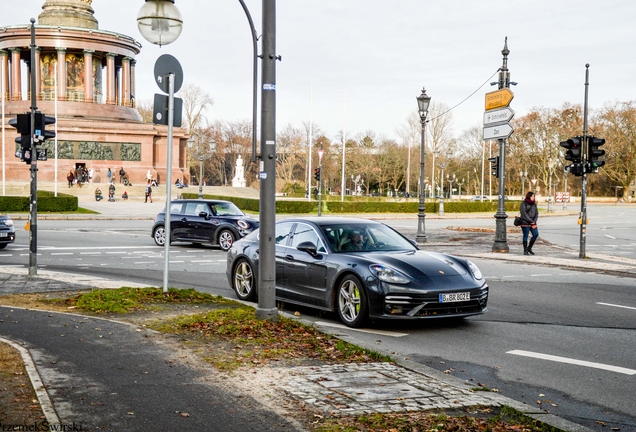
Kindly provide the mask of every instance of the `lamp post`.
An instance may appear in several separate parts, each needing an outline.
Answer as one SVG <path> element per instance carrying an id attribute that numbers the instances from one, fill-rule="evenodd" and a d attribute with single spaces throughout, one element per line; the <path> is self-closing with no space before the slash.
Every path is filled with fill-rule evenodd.
<path id="1" fill-rule="evenodd" d="M 525 181 L 527 180 L 527 176 L 528 174 L 526 170 L 525 172 L 521 170 L 519 172 L 522 188 L 522 201 L 525 197 Z"/>
<path id="2" fill-rule="evenodd" d="M 444 171 L 447 166 L 448 166 L 448 162 L 441 162 L 437 165 L 441 170 L 441 181 L 439 182 L 441 187 L 440 189 L 439 208 L 438 215 L 444 215 Z"/>
<path id="3" fill-rule="evenodd" d="M 203 199 L 203 161 L 212 157 L 216 149 L 216 142 L 213 138 L 207 137 L 203 134 L 195 132 L 191 138 L 187 142 L 188 147 L 191 151 L 192 156 L 199 159 L 200 168 L 199 183 L 199 199 Z M 208 147 L 205 148 L 204 144 L 207 140 Z"/>
<path id="4" fill-rule="evenodd" d="M 143 37 L 150 42 L 161 46 L 174 42 L 180 35 L 183 23 L 180 12 L 174 5 L 174 0 L 147 0 L 138 13 L 137 21 L 139 30 Z M 172 154 L 174 107 L 174 100 L 173 96 L 174 90 L 175 73 L 171 71 L 168 75 L 168 91 L 169 95 L 168 116 L 167 154 L 166 167 L 166 201 L 164 227 L 165 240 L 164 249 L 164 261 L 163 292 L 168 293 L 170 243 L 171 236 L 170 223 L 171 192 L 172 174 Z"/>
<path id="5" fill-rule="evenodd" d="M 569 171 L 566 169 L 564 169 L 564 184 L 563 203 L 563 210 L 567 210 L 567 203 L 569 199 L 569 197 L 567 183 Z"/>
<path id="6" fill-rule="evenodd" d="M 418 110 L 421 122 L 421 134 L 420 157 L 419 195 L 418 218 L 418 228 L 415 241 L 419 244 L 423 244 L 427 242 L 425 231 L 425 198 L 424 179 L 425 157 L 426 124 L 426 120 L 430 103 L 431 97 L 426 94 L 425 88 L 423 88 L 421 94 L 416 98 L 418 106 Z"/>
<path id="7" fill-rule="evenodd" d="M 551 158 L 548 159 L 549 176 L 548 195 L 547 199 L 548 203 L 548 207 L 547 211 L 552 213 L 552 175 L 553 169 L 555 165 L 555 161 Z"/>
<path id="8" fill-rule="evenodd" d="M 459 196 L 459 201 L 461 201 L 462 190 L 462 186 L 465 182 L 465 180 L 463 177 L 461 181 L 457 180 L 457 184 L 459 189 L 458 188 Z"/>

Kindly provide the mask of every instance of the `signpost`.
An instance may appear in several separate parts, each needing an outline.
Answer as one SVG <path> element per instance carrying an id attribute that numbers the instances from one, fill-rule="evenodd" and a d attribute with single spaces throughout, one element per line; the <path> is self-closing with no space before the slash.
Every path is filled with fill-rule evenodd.
<path id="1" fill-rule="evenodd" d="M 510 121 L 514 117 L 515 113 L 510 107 L 506 107 L 498 109 L 485 111 L 484 116 L 484 126 L 492 125 L 497 124 L 501 124 Z"/>
<path id="2" fill-rule="evenodd" d="M 508 122 L 503 124 L 497 125 L 492 126 L 484 127 L 483 132 L 483 139 L 488 140 L 501 139 L 508 138 L 514 131 L 512 127 Z"/>
<path id="3" fill-rule="evenodd" d="M 514 96 L 514 95 L 509 88 L 503 88 L 496 91 L 486 93 L 485 98 L 485 110 L 487 111 L 503 107 L 508 107 Z"/>

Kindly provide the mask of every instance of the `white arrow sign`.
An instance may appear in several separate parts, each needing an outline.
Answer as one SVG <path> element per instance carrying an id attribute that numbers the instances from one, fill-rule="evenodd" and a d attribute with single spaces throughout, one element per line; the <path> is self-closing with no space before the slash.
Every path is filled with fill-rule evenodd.
<path id="1" fill-rule="evenodd" d="M 486 126 L 508 122 L 514 117 L 515 112 L 509 107 L 484 112 L 484 126 Z"/>
<path id="2" fill-rule="evenodd" d="M 513 133 L 513 129 L 511 125 L 507 123 L 503 124 L 494 126 L 484 127 L 483 132 L 483 139 L 487 141 L 488 140 L 500 139 L 507 138 Z"/>

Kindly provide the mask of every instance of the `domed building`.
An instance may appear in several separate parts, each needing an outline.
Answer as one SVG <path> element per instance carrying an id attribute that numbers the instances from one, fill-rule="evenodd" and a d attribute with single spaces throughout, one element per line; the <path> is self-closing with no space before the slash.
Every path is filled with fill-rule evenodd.
<path id="1" fill-rule="evenodd" d="M 95 182 L 105 182 L 108 169 L 117 174 L 122 166 L 132 183 L 143 183 L 148 171 L 163 184 L 165 178 L 167 151 L 167 127 L 143 122 L 135 106 L 135 57 L 140 51 L 142 45 L 130 36 L 99 29 L 90 0 L 46 0 L 35 26 L 36 47 L 35 65 L 31 65 L 31 25 L 11 25 L 0 27 L 0 91 L 3 95 L 4 157 L 5 180 L 30 180 L 30 167 L 14 155 L 20 146 L 14 142 L 18 131 L 9 125 L 9 120 L 31 110 L 31 91 L 35 91 L 38 111 L 57 118 L 57 139 L 46 141 L 43 146 L 48 151 L 48 161 L 38 161 L 38 180 L 54 181 L 56 164 L 58 181 L 64 182 L 69 171 L 81 166 L 93 169 Z M 184 128 L 173 128 L 173 178 L 188 178 L 186 163 L 187 137 Z M 35 74 L 36 88 L 31 88 L 32 74 Z M 57 146 L 57 164 L 54 162 Z M 52 124 L 46 130 L 54 129 Z"/>

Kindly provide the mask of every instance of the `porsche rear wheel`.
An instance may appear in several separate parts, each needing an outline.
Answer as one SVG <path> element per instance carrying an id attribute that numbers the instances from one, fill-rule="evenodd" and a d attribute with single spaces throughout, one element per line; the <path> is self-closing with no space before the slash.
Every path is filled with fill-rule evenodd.
<path id="1" fill-rule="evenodd" d="M 256 287 L 254 271 L 250 262 L 245 259 L 240 259 L 234 267 L 232 276 L 233 288 L 235 291 L 238 298 L 245 301 L 251 301 L 255 299 L 256 295 Z"/>
<path id="2" fill-rule="evenodd" d="M 343 278 L 340 282 L 337 291 L 337 299 L 338 313 L 342 322 L 349 327 L 360 327 L 366 322 L 368 313 L 368 302 L 366 293 L 359 279 L 351 274 Z"/>

